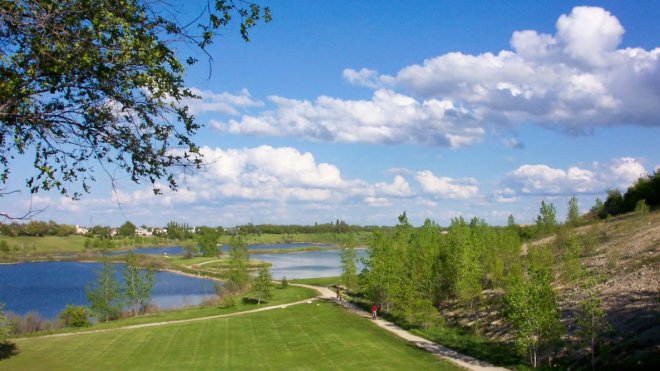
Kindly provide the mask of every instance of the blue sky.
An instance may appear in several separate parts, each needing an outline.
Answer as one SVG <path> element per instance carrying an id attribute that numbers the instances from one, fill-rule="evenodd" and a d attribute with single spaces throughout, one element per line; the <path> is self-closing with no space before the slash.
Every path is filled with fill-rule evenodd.
<path id="1" fill-rule="evenodd" d="M 525 1 L 492 2 L 374 1 L 349 2 L 295 1 L 270 1 L 273 22 L 254 28 L 249 45 L 242 42 L 236 29 L 227 30 L 212 46 L 211 76 L 205 61 L 189 71 L 186 83 L 204 98 L 188 104 L 203 125 L 196 138 L 210 164 L 202 173 L 188 175 L 180 192 L 153 197 L 149 188 L 120 179 L 116 193 L 111 192 L 108 179 L 100 174 L 92 192 L 76 203 L 49 193 L 13 195 L 4 202 L 17 215 L 31 202 L 34 208 L 46 208 L 37 218 L 81 225 L 97 224 L 118 225 L 127 220 L 157 227 L 175 219 L 195 225 L 235 225 L 249 222 L 313 224 L 342 219 L 352 224 L 392 225 L 403 210 L 417 226 L 427 217 L 445 226 L 455 216 L 480 217 L 492 224 L 503 224 L 511 213 L 519 223 L 533 223 L 542 200 L 554 203 L 563 221 L 569 197 L 576 195 L 584 213 L 611 188 L 622 189 L 660 166 L 660 3 L 656 1 L 617 2 Z M 181 14 L 193 14 L 197 8 L 181 5 Z"/>

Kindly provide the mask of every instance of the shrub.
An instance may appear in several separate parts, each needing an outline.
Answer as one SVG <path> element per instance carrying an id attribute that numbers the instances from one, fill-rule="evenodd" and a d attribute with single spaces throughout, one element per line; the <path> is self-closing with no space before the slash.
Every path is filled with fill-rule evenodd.
<path id="1" fill-rule="evenodd" d="M 8 322 L 3 310 L 4 306 L 5 305 L 0 303 L 0 344 L 4 343 L 6 339 L 9 334 L 9 329 Z"/>
<path id="2" fill-rule="evenodd" d="M 67 305 L 66 309 L 62 311 L 59 315 L 61 322 L 63 327 L 72 327 L 77 328 L 88 327 L 91 325 L 89 319 L 89 313 L 86 307 L 83 306 Z"/>
<path id="3" fill-rule="evenodd" d="M 237 303 L 237 296 L 233 295 L 227 295 L 223 297 L 222 302 L 222 307 L 225 308 L 232 308 L 236 307 Z"/>
<path id="4" fill-rule="evenodd" d="M 283 276 L 280 283 L 280 287 L 283 289 L 289 288 L 288 287 L 289 284 L 287 278 L 286 280 L 286 276 Z"/>

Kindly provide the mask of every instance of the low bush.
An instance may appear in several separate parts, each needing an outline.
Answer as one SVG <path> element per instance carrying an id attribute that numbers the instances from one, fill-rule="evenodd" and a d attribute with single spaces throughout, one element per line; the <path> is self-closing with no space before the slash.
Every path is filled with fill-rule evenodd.
<path id="1" fill-rule="evenodd" d="M 60 320 L 63 327 L 69 327 L 78 328 L 89 327 L 91 324 L 89 318 L 89 312 L 87 308 L 83 306 L 67 305 L 66 309 L 62 311 L 59 315 Z"/>

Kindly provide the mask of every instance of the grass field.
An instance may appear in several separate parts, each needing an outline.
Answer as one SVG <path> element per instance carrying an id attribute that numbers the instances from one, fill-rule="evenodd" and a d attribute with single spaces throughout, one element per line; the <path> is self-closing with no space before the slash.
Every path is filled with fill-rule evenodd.
<path id="1" fill-rule="evenodd" d="M 368 369 L 391 370 L 447 370 L 456 368 L 378 328 L 368 320 L 350 313 L 331 303 L 322 302 L 292 306 L 286 308 L 234 317 L 154 327 L 57 337 L 16 340 L 17 354 L 0 362 L 0 368 L 8 370 L 71 370 L 82 369 L 161 370 L 166 369 L 211 370 L 361 370 Z"/>
<path id="2" fill-rule="evenodd" d="M 279 305 L 314 298 L 318 296 L 318 292 L 312 289 L 290 286 L 286 289 L 281 289 L 276 286 L 272 291 L 273 297 L 268 301 L 258 305 L 256 303 L 255 295 L 249 292 L 241 296 L 249 300 L 243 300 L 239 299 L 234 307 L 228 308 L 223 307 L 220 302 L 216 305 L 206 305 L 188 308 L 169 310 L 111 321 L 106 323 L 98 323 L 91 327 L 78 329 L 66 328 L 50 332 L 25 335 L 31 337 L 49 334 L 57 334 L 69 332 L 83 332 L 99 330 L 113 329 L 128 326 L 161 322 L 183 320 L 205 317 L 229 314 L 239 312 L 252 310 L 267 306 Z M 0 362 L 0 370 L 2 370 L 2 365 Z"/>
<path id="3" fill-rule="evenodd" d="M 80 235 L 72 235 L 68 236 L 44 236 L 40 237 L 28 236 L 20 236 L 14 237 L 0 236 L 0 240 L 5 241 L 9 247 L 9 251 L 0 254 L 9 255 L 43 254 L 64 253 L 81 253 L 89 251 L 100 251 L 100 247 L 87 249 L 84 243 L 102 239 L 82 236 Z M 116 237 L 111 240 L 116 247 L 110 250 L 125 250 L 134 247 L 167 246 L 174 246 L 178 244 L 177 241 L 158 238 L 143 238 L 136 242 L 134 238 L 118 238 Z"/>

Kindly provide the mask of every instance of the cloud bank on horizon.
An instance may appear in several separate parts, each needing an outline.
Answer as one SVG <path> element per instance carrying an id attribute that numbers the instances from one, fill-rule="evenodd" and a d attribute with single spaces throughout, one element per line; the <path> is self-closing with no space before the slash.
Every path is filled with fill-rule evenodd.
<path id="1" fill-rule="evenodd" d="M 207 125 L 222 135 L 270 138 L 281 137 L 314 143 L 350 143 L 358 145 L 415 146 L 467 151 L 485 142 L 499 142 L 501 147 L 516 150 L 528 146 L 516 138 L 500 138 L 497 133 L 535 126 L 570 134 L 590 134 L 594 129 L 633 125 L 649 127 L 660 127 L 660 49 L 619 48 L 625 31 L 617 18 L 600 7 L 578 7 L 558 18 L 554 36 L 527 29 L 512 33 L 509 50 L 473 55 L 456 52 L 446 53 L 403 68 L 390 76 L 371 69 L 344 69 L 341 77 L 352 87 L 371 89 L 371 99 L 347 99 L 325 96 L 306 101 L 272 94 L 265 101 L 252 96 L 247 88 L 236 94 L 193 89 L 203 100 L 186 102 L 195 115 L 211 115 Z M 201 147 L 207 164 L 202 170 L 185 176 L 181 190 L 154 197 L 150 189 L 118 191 L 105 198 L 88 197 L 77 203 L 46 195 L 32 198 L 33 207 L 48 207 L 53 211 L 79 212 L 92 208 L 116 213 L 119 205 L 132 218 L 153 226 L 182 217 L 194 224 L 287 223 L 314 223 L 342 218 L 353 224 L 393 224 L 397 212 L 414 209 L 417 218 L 428 217 L 448 221 L 451 217 L 467 213 L 502 222 L 509 213 L 532 217 L 536 212 L 530 202 L 539 198 L 559 199 L 573 195 L 594 197 L 614 188 L 625 188 L 647 172 L 648 159 L 638 156 L 614 155 L 605 160 L 581 159 L 566 167 L 531 161 L 514 165 L 494 178 L 478 176 L 479 170 L 452 177 L 437 168 L 398 168 L 382 163 L 389 178 L 376 180 L 345 175 L 337 164 L 317 160 L 314 153 L 297 149 L 293 145 L 220 148 L 208 145 Z"/>

